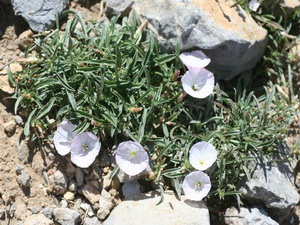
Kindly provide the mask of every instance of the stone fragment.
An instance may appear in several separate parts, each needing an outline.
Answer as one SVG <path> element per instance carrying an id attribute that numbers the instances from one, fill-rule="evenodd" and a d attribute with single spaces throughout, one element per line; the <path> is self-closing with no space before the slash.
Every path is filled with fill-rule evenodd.
<path id="1" fill-rule="evenodd" d="M 151 170 L 152 169 L 148 166 L 145 170 L 138 174 L 134 176 L 131 176 L 125 173 L 120 169 L 118 171 L 116 175 L 120 182 L 120 183 L 124 183 L 135 180 L 141 179 L 147 177 L 149 173 Z"/>
<path id="2" fill-rule="evenodd" d="M 77 212 L 68 208 L 55 208 L 53 211 L 53 215 L 56 222 L 60 223 L 62 225 L 75 225 L 80 224 L 81 221 L 80 214 Z"/>
<path id="3" fill-rule="evenodd" d="M 49 175 L 49 179 L 52 191 L 51 189 L 51 191 L 56 194 L 64 194 L 67 189 L 68 185 L 68 181 L 66 175 L 60 171 L 58 169 L 55 173 L 50 176 Z"/>
<path id="4" fill-rule="evenodd" d="M 82 191 L 83 195 L 87 198 L 90 203 L 93 204 L 98 202 L 100 198 L 100 192 L 94 187 L 90 184 L 87 184 L 83 187 Z"/>
<path id="5" fill-rule="evenodd" d="M 67 177 L 71 178 L 75 174 L 77 170 L 73 165 L 71 162 L 72 161 L 68 161 L 67 170 L 66 168 L 66 173 Z"/>
<path id="6" fill-rule="evenodd" d="M 19 182 L 22 186 L 23 187 L 30 187 L 30 176 L 23 170 L 22 169 L 21 174 L 19 178 Z"/>
<path id="7" fill-rule="evenodd" d="M 11 136 L 15 133 L 16 128 L 16 124 L 15 120 L 11 120 L 3 124 L 4 130 L 6 134 L 10 137 Z"/>
<path id="8" fill-rule="evenodd" d="M 20 173 L 24 170 L 24 166 L 22 165 L 18 165 L 15 170 L 16 170 L 17 175 L 18 174 L 22 174 Z"/>
<path id="9" fill-rule="evenodd" d="M 22 203 L 17 203 L 17 208 L 15 212 L 14 216 L 16 219 L 24 221 L 26 217 L 27 207 L 25 203 L 21 202 Z"/>
<path id="10" fill-rule="evenodd" d="M 194 202 L 187 200 L 186 201 L 182 195 L 182 201 L 179 201 L 173 193 L 168 191 L 164 193 L 164 200 L 161 204 L 157 204 L 160 200 L 159 192 L 151 192 L 146 194 L 142 194 L 135 196 L 134 201 L 123 201 L 117 206 L 114 209 L 109 216 L 104 222 L 103 225 L 141 225 L 139 224 L 148 225 L 158 224 L 171 225 L 177 224 L 184 225 L 210 225 L 209 214 L 208 210 L 203 201 L 199 202 Z"/>
<path id="11" fill-rule="evenodd" d="M 15 14 L 23 17 L 28 23 L 31 29 L 38 32 L 44 31 L 48 29 L 52 28 L 55 23 L 56 16 L 58 16 L 65 8 L 69 2 L 68 0 L 42 0 L 44 1 L 36 0 L 28 1 L 16 0 L 12 0 L 12 3 Z"/>
<path id="12" fill-rule="evenodd" d="M 19 143 L 17 143 L 18 156 L 19 160 L 25 163 L 28 163 L 28 159 L 30 151 L 30 150 L 25 140 L 23 140 Z"/>
<path id="13" fill-rule="evenodd" d="M 78 186 L 75 180 L 73 178 L 69 183 L 68 190 L 74 192 L 76 192 L 78 187 Z"/>
<path id="14" fill-rule="evenodd" d="M 74 200 L 75 196 L 76 195 L 72 192 L 69 191 L 64 194 L 64 198 L 66 201 L 70 201 Z"/>
<path id="15" fill-rule="evenodd" d="M 23 124 L 23 120 L 21 116 L 17 115 L 14 117 L 16 122 L 18 125 L 22 125 Z"/>
<path id="16" fill-rule="evenodd" d="M 67 208 L 68 206 L 68 202 L 64 199 L 63 198 L 60 202 L 60 207 L 63 208 Z"/>
<path id="17" fill-rule="evenodd" d="M 76 171 L 76 174 L 75 175 L 77 183 L 79 187 L 83 185 L 84 179 L 84 174 L 82 170 L 81 168 L 80 170 L 79 166 Z"/>
<path id="18" fill-rule="evenodd" d="M 0 91 L 3 91 L 5 94 L 10 95 L 14 93 L 14 88 L 12 87 L 11 86 L 9 83 L 8 77 L 6 76 L 2 76 L 0 71 Z"/>
<path id="19" fill-rule="evenodd" d="M 263 209 L 254 207 L 250 208 L 240 208 L 240 211 L 234 207 L 231 207 L 226 210 L 224 217 L 225 219 L 225 223 L 228 225 L 262 225 L 260 224 L 267 225 L 279 225 L 276 221 L 272 220 Z"/>
<path id="20" fill-rule="evenodd" d="M 292 210 L 294 206 L 298 203 L 300 198 L 298 193 L 294 185 L 293 181 L 294 179 L 292 169 L 289 162 L 285 162 L 277 163 L 271 162 L 266 159 L 258 158 L 255 168 L 253 163 L 253 166 L 251 180 L 245 182 L 240 190 L 244 198 L 245 198 L 251 203 L 263 202 L 268 209 L 269 214 L 280 224 L 289 217 Z"/>
<path id="21" fill-rule="evenodd" d="M 111 164 L 111 156 L 109 155 L 107 150 L 106 149 L 102 151 L 100 151 L 99 162 L 100 167 L 109 167 Z"/>
<path id="22" fill-rule="evenodd" d="M 181 47 L 181 51 L 189 51 L 193 49 L 200 49 L 212 60 L 208 67 L 218 78 L 228 80 L 245 71 L 252 69 L 261 58 L 265 49 L 267 42 L 267 31 L 261 27 L 252 19 L 251 15 L 242 9 L 242 7 L 233 0 L 220 0 L 216 1 L 206 0 L 171 0 L 167 1 L 163 0 L 154 0 L 150 1 L 144 0 L 134 1 L 132 8 L 141 19 L 148 21 L 148 28 L 153 31 L 160 44 L 165 51 L 174 51 L 176 45 L 179 41 Z M 108 1 L 107 9 L 113 8 L 117 4 L 112 4 Z M 115 1 L 114 2 L 123 2 L 123 0 Z"/>
<path id="23" fill-rule="evenodd" d="M 138 181 L 129 181 L 131 182 L 126 182 L 122 187 L 122 192 L 125 200 L 131 200 L 135 194 L 136 195 L 141 194 L 141 192 L 140 185 Z"/>
<path id="24" fill-rule="evenodd" d="M 91 217 L 93 218 L 86 217 L 84 220 L 84 225 L 100 225 L 101 224 L 97 217 Z"/>
<path id="25" fill-rule="evenodd" d="M 52 221 L 42 214 L 35 214 L 33 215 L 32 215 L 26 218 L 23 224 L 24 225 L 54 225 L 54 222 Z"/>
<path id="26" fill-rule="evenodd" d="M 49 207 L 44 208 L 41 212 L 41 213 L 49 219 L 52 219 L 53 209 Z"/>
<path id="27" fill-rule="evenodd" d="M 33 42 L 33 32 L 31 30 L 27 30 L 21 33 L 16 41 L 18 44 L 20 49 L 25 49 L 27 46 L 32 44 Z"/>
<path id="28" fill-rule="evenodd" d="M 112 200 L 111 196 L 104 188 L 101 193 L 101 195 L 99 203 L 99 208 L 97 212 L 97 217 L 101 220 L 105 219 L 110 213 L 114 206 L 114 204 Z"/>
<path id="29" fill-rule="evenodd" d="M 134 2 L 134 0 L 107 0 L 106 3 L 106 7 L 105 11 L 106 15 L 110 17 L 120 14 L 123 16 L 127 16 L 129 13 Z"/>

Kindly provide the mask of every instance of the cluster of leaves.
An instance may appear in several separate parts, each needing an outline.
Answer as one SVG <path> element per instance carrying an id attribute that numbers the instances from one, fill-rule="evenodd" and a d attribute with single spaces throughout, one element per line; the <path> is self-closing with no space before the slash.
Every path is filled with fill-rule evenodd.
<path id="1" fill-rule="evenodd" d="M 36 40 L 36 62 L 25 65 L 23 71 L 16 74 L 10 74 L 10 81 L 16 85 L 15 99 L 16 98 L 15 110 L 28 118 L 24 129 L 25 135 L 32 135 L 36 137 L 51 136 L 57 124 L 65 118 L 79 125 L 77 131 L 91 131 L 99 137 L 105 148 L 110 149 L 123 141 L 131 140 L 141 143 L 150 154 L 154 175 L 154 181 L 162 185 L 169 179 L 179 195 L 181 178 L 193 169 L 188 161 L 190 147 L 197 141 L 206 141 L 216 146 L 219 153 L 217 163 L 208 172 L 212 179 L 213 193 L 222 198 L 230 194 L 237 194 L 237 181 L 247 173 L 247 161 L 257 155 L 276 152 L 276 146 L 282 140 L 286 125 L 291 117 L 291 113 L 273 87 L 257 99 L 253 93 L 247 94 L 238 86 L 234 100 L 216 86 L 216 94 L 204 100 L 194 99 L 188 96 L 184 97 L 177 69 L 184 70 L 179 58 L 179 48 L 172 54 L 162 53 L 157 42 L 149 31 L 144 30 L 133 14 L 130 19 L 124 18 L 121 25 L 117 25 L 117 18 L 113 18 L 110 22 L 85 23 L 79 15 L 74 14 L 74 17 L 67 22 L 65 30 L 55 30 L 45 38 Z M 28 51 L 27 57 L 33 53 Z"/>

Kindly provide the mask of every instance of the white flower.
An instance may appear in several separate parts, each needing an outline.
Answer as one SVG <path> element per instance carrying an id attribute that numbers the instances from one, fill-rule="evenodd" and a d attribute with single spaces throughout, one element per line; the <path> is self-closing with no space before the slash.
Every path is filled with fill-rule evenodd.
<path id="1" fill-rule="evenodd" d="M 208 168 L 216 161 L 217 157 L 217 152 L 214 146 L 207 142 L 203 141 L 201 142 L 199 142 L 193 145 L 190 151 L 189 161 L 194 168 L 201 171 L 205 170 Z"/>
<path id="2" fill-rule="evenodd" d="M 251 0 L 249 3 L 249 9 L 256 12 L 260 5 L 261 4 L 257 1 L 259 0 Z"/>
<path id="3" fill-rule="evenodd" d="M 187 199 L 193 200 L 196 201 L 201 201 L 209 192 L 211 188 L 211 184 L 209 176 L 203 172 L 199 171 L 195 171 L 193 172 L 192 172 L 186 176 L 183 182 L 183 190 Z"/>
<path id="4" fill-rule="evenodd" d="M 196 68 L 203 68 L 207 66 L 210 62 L 211 61 L 202 51 L 198 50 L 190 52 L 184 52 L 179 55 L 181 56 L 179 56 L 184 65 L 189 69 Z"/>
<path id="5" fill-rule="evenodd" d="M 145 150 L 139 143 L 131 141 L 127 141 L 120 143 L 117 149 L 116 150 L 116 161 L 122 171 L 131 176 L 137 175 L 138 174 L 147 168 L 149 162 L 149 158 L 147 153 Z"/>
<path id="6" fill-rule="evenodd" d="M 71 145 L 71 161 L 79 167 L 84 168 L 86 168 L 90 166 L 98 155 L 101 147 L 101 144 L 98 139 L 95 135 L 89 132 L 84 132 L 79 134 L 74 138 L 74 139 Z"/>
<path id="7" fill-rule="evenodd" d="M 69 153 L 70 151 L 71 142 L 72 142 L 77 133 L 78 132 L 74 131 L 76 128 L 77 127 L 70 122 L 66 120 L 59 125 L 54 135 L 53 139 L 55 147 L 57 151 L 60 155 L 65 155 Z"/>
<path id="8" fill-rule="evenodd" d="M 193 97 L 198 98 L 205 98 L 210 95 L 213 91 L 214 85 L 214 77 L 213 73 L 212 73 L 207 70 L 203 68 L 192 68 L 185 73 L 181 79 L 183 88 L 185 92 Z"/>

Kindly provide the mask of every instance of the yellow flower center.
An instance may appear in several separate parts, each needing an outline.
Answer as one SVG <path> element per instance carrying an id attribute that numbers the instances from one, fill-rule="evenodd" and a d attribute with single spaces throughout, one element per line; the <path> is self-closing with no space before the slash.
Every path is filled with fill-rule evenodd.
<path id="1" fill-rule="evenodd" d="M 198 85 L 193 85 L 192 88 L 195 92 L 196 91 L 199 89 Z"/>
<path id="2" fill-rule="evenodd" d="M 131 150 L 130 153 L 130 158 L 132 158 L 136 156 L 137 152 L 135 150 Z"/>
<path id="3" fill-rule="evenodd" d="M 196 189 L 200 189 L 202 185 L 202 183 L 203 182 L 200 181 L 196 182 L 195 187 Z"/>
<path id="4" fill-rule="evenodd" d="M 89 146 L 87 144 L 83 144 L 82 147 L 82 151 L 85 152 L 89 149 Z"/>
<path id="5" fill-rule="evenodd" d="M 199 160 L 199 164 L 202 165 L 204 164 L 204 160 Z"/>

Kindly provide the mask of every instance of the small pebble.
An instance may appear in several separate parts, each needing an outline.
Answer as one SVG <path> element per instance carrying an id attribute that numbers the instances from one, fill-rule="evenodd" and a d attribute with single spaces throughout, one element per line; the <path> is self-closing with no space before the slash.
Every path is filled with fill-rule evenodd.
<path id="1" fill-rule="evenodd" d="M 15 133 L 16 127 L 16 122 L 13 120 L 10 121 L 3 124 L 3 125 L 5 133 L 9 136 L 11 136 Z"/>
<path id="2" fill-rule="evenodd" d="M 64 196 L 63 196 L 66 201 L 70 201 L 74 200 L 75 196 L 76 195 L 72 192 L 69 191 L 65 193 Z"/>
<path id="3" fill-rule="evenodd" d="M 14 117 L 14 118 L 17 124 L 20 125 L 23 123 L 23 120 L 21 116 L 17 115 Z"/>
<path id="4" fill-rule="evenodd" d="M 84 179 L 84 175 L 83 171 L 79 168 L 77 168 L 75 178 L 76 176 L 76 180 L 79 187 L 83 185 Z"/>
<path id="5" fill-rule="evenodd" d="M 20 177 L 20 181 L 23 187 L 29 187 L 30 185 L 30 176 L 23 170 L 22 169 Z"/>
<path id="6" fill-rule="evenodd" d="M 75 180 L 73 179 L 72 179 L 69 184 L 68 189 L 69 191 L 76 192 L 78 188 L 78 186 Z"/>
<path id="7" fill-rule="evenodd" d="M 20 165 L 18 165 L 15 170 L 16 170 L 17 175 L 18 174 L 22 174 L 20 173 L 24 170 L 24 166 Z"/>
<path id="8" fill-rule="evenodd" d="M 68 206 L 68 205 L 67 201 L 63 199 L 64 200 L 61 200 L 60 204 L 61 208 L 67 208 Z"/>

